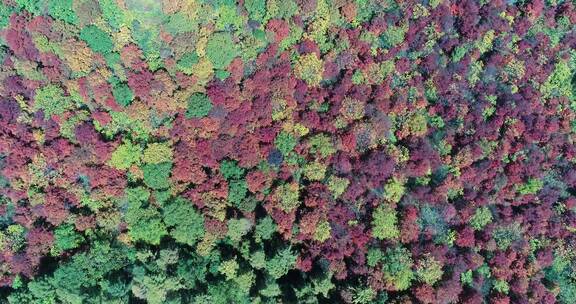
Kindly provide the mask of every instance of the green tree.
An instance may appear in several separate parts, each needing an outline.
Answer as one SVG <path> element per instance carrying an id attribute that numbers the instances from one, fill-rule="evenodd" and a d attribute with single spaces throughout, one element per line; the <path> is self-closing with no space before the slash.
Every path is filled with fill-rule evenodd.
<path id="1" fill-rule="evenodd" d="M 245 169 L 240 167 L 237 165 L 237 161 L 233 160 L 223 160 L 220 165 L 220 172 L 225 179 L 228 180 L 235 179 L 239 179 L 243 177 L 245 172 Z"/>
<path id="2" fill-rule="evenodd" d="M 96 26 L 94 25 L 88 25 L 81 30 L 79 37 L 86 42 L 91 49 L 96 52 L 104 54 L 111 52 L 114 46 L 113 42 L 108 34 Z"/>
<path id="3" fill-rule="evenodd" d="M 474 214 L 470 219 L 469 222 L 471 227 L 476 231 L 481 230 L 488 224 L 492 221 L 493 217 L 491 212 L 489 208 L 485 206 L 478 208 Z"/>
<path id="4" fill-rule="evenodd" d="M 388 283 L 395 287 L 396 290 L 400 291 L 408 289 L 411 285 L 411 283 L 414 278 L 414 274 L 412 270 L 413 262 L 410 251 L 403 247 L 394 247 L 386 250 L 383 259 L 383 267 L 382 265 L 383 279 Z"/>
<path id="5" fill-rule="evenodd" d="M 436 282 L 441 279 L 442 275 L 443 275 L 442 266 L 433 256 L 429 255 L 425 255 L 422 259 L 419 260 L 416 266 L 416 276 L 418 280 L 432 286 Z"/>
<path id="6" fill-rule="evenodd" d="M 373 216 L 372 225 L 372 234 L 375 238 L 383 240 L 384 239 L 394 239 L 398 237 L 400 232 L 397 227 L 397 213 L 395 209 L 388 205 L 381 204 L 374 212 Z"/>
<path id="7" fill-rule="evenodd" d="M 143 155 L 142 160 L 144 163 L 151 164 L 170 163 L 173 159 L 173 155 L 172 148 L 169 142 L 165 142 L 161 143 L 150 143 L 146 148 Z"/>
<path id="8" fill-rule="evenodd" d="M 65 224 L 58 226 L 55 230 L 54 236 L 55 240 L 54 245 L 54 253 L 59 254 L 66 250 L 68 250 L 76 248 L 82 243 L 83 239 L 82 235 L 78 233 L 75 229 L 73 225 L 69 224 Z"/>
<path id="9" fill-rule="evenodd" d="M 284 248 L 278 252 L 274 257 L 266 262 L 266 270 L 271 277 L 275 279 L 278 279 L 285 275 L 295 266 L 296 262 L 297 254 L 293 253 L 290 248 Z"/>
<path id="10" fill-rule="evenodd" d="M 228 228 L 227 235 L 232 241 L 236 243 L 241 241 L 244 236 L 249 233 L 252 228 L 252 224 L 249 220 L 244 218 L 238 219 L 232 219 L 228 220 Z"/>
<path id="11" fill-rule="evenodd" d="M 73 108 L 74 104 L 71 98 L 64 95 L 64 90 L 60 87 L 54 84 L 50 84 L 36 90 L 34 98 L 34 104 L 33 109 L 36 111 L 43 110 L 46 119 L 49 119 L 53 115 L 60 115 L 69 110 Z"/>
<path id="12" fill-rule="evenodd" d="M 172 162 L 163 162 L 165 163 L 153 164 L 145 164 L 142 168 L 144 176 L 144 181 L 147 186 L 153 189 L 167 189 L 170 185 L 170 180 L 169 178 L 172 166 Z"/>
<path id="13" fill-rule="evenodd" d="M 73 9 L 73 0 L 60 0 L 56 1 L 48 1 L 48 12 L 54 19 L 61 20 L 70 24 L 76 25 L 78 22 L 78 18 L 76 14 Z"/>
<path id="14" fill-rule="evenodd" d="M 185 114 L 187 118 L 199 118 L 207 116 L 212 108 L 212 103 L 210 99 L 206 94 L 200 93 L 194 93 L 189 97 L 187 110 Z"/>
<path id="15" fill-rule="evenodd" d="M 137 188 L 129 189 L 126 190 L 127 210 L 125 216 L 125 220 L 128 225 L 128 233 L 133 241 L 140 241 L 154 245 L 159 245 L 161 238 L 167 235 L 167 230 L 165 225 L 162 221 L 162 217 L 159 211 L 154 207 L 149 205 L 147 201 L 150 195 L 148 191 L 141 187 Z"/>
<path id="16" fill-rule="evenodd" d="M 274 143 L 277 148 L 283 155 L 287 155 L 289 152 L 293 150 L 297 143 L 297 141 L 295 137 L 291 134 L 284 131 L 281 131 L 277 136 L 274 142 Z"/>
<path id="17" fill-rule="evenodd" d="M 205 232 L 204 227 L 204 217 L 198 212 L 195 209 L 191 202 L 183 198 L 178 197 L 164 206 L 163 209 L 164 223 L 168 226 L 170 235 L 178 242 L 192 246 L 203 237 Z"/>
<path id="18" fill-rule="evenodd" d="M 133 100 L 134 96 L 132 91 L 128 85 L 124 83 L 119 83 L 113 87 L 113 91 L 112 92 L 115 99 L 118 104 L 124 107 L 126 107 L 131 104 L 132 100 Z"/>
<path id="19" fill-rule="evenodd" d="M 216 69 L 223 69 L 227 67 L 238 54 L 237 44 L 232 40 L 232 36 L 228 33 L 224 32 L 215 32 L 209 39 L 206 45 L 206 56 Z"/>
<path id="20" fill-rule="evenodd" d="M 134 164 L 138 164 L 140 161 L 141 152 L 141 148 L 137 145 L 132 144 L 130 141 L 126 141 L 121 145 L 112 153 L 111 158 L 107 163 L 109 165 L 117 169 L 121 170 L 125 170 L 129 168 Z"/>

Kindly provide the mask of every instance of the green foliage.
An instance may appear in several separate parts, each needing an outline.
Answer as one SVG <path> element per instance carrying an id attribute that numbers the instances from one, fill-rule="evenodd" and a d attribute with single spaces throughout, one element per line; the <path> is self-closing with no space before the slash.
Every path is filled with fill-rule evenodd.
<path id="1" fill-rule="evenodd" d="M 125 11 L 119 8 L 117 4 L 116 0 L 99 0 L 98 3 L 100 5 L 100 9 L 102 13 L 102 16 L 107 23 L 115 29 L 119 29 L 124 22 Z"/>
<path id="2" fill-rule="evenodd" d="M 98 242 L 91 244 L 89 251 L 75 254 L 66 262 L 59 264 L 53 274 L 39 277 L 27 284 L 26 288 L 22 288 L 17 292 L 10 295 L 8 302 L 13 303 L 53 304 L 60 303 L 84 303 L 90 299 L 90 303 L 112 303 L 111 299 L 122 303 L 122 295 L 112 294 L 101 289 L 107 282 L 106 278 L 112 276 L 115 272 L 124 268 L 131 263 L 132 251 L 125 247 L 105 242 Z"/>
<path id="3" fill-rule="evenodd" d="M 0 250 L 9 249 L 15 252 L 19 251 L 25 246 L 26 242 L 26 231 L 24 227 L 18 224 L 13 224 L 6 227 L 5 231 L 0 232 Z"/>
<path id="4" fill-rule="evenodd" d="M 238 219 L 230 219 L 228 222 L 228 228 L 227 235 L 234 243 L 240 242 L 245 235 L 250 232 L 252 228 L 252 224 L 249 220 L 244 218 Z"/>
<path id="5" fill-rule="evenodd" d="M 223 5 L 218 8 L 218 18 L 215 24 L 217 31 L 221 31 L 233 29 L 241 29 L 243 21 L 241 17 L 237 13 L 237 8 L 234 2 L 233 4 L 229 5 Z"/>
<path id="6" fill-rule="evenodd" d="M 545 278 L 551 282 L 557 284 L 559 292 L 557 300 L 561 303 L 570 303 L 576 295 L 576 276 L 574 270 L 576 266 L 576 252 L 573 247 L 561 246 L 554 251 L 554 259 L 552 265 L 545 269 Z"/>
<path id="7" fill-rule="evenodd" d="M 266 1 L 264 0 L 245 0 L 244 5 L 249 14 L 250 19 L 254 20 L 259 21 L 261 22 L 264 18 L 266 14 Z"/>
<path id="8" fill-rule="evenodd" d="M 121 145 L 112 153 L 111 158 L 108 162 L 108 165 L 120 170 L 125 170 L 129 168 L 133 164 L 139 164 L 140 160 L 141 152 L 141 148 L 137 145 L 132 144 L 131 142 L 127 141 Z"/>
<path id="9" fill-rule="evenodd" d="M 367 288 L 357 289 L 355 291 L 352 299 L 352 303 L 355 304 L 364 304 L 375 303 L 372 301 L 376 298 L 377 294 L 372 288 L 368 287 Z"/>
<path id="10" fill-rule="evenodd" d="M 297 77 L 305 81 L 308 85 L 313 86 L 318 86 L 322 80 L 323 76 L 324 69 L 324 65 L 323 61 L 319 59 L 315 53 L 312 53 L 301 56 L 297 61 L 294 66 L 294 72 Z"/>
<path id="11" fill-rule="evenodd" d="M 266 262 L 266 270 L 271 277 L 275 279 L 278 279 L 285 275 L 294 267 L 296 262 L 297 256 L 290 248 L 284 248 L 277 253 L 274 257 Z"/>
<path id="12" fill-rule="evenodd" d="M 323 159 L 324 158 L 334 154 L 336 151 L 329 136 L 325 134 L 318 134 L 311 137 L 308 142 L 310 146 L 310 153 L 314 154 L 319 153 Z"/>
<path id="13" fill-rule="evenodd" d="M 326 172 L 327 167 L 325 164 L 318 162 L 313 162 L 305 165 L 304 170 L 304 174 L 309 180 L 314 181 L 319 181 L 323 180 Z"/>
<path id="14" fill-rule="evenodd" d="M 331 192 L 334 198 L 338 198 L 339 197 L 345 192 L 350 182 L 347 178 L 341 178 L 333 175 L 328 178 L 328 188 Z"/>
<path id="15" fill-rule="evenodd" d="M 391 48 L 396 46 L 403 42 L 405 38 L 405 35 L 408 29 L 408 25 L 404 25 L 400 26 L 391 26 L 384 32 L 380 38 L 381 40 L 382 46 L 385 48 Z"/>
<path id="16" fill-rule="evenodd" d="M 236 278 L 239 267 L 238 263 L 235 258 L 227 261 L 222 262 L 219 267 L 219 272 L 223 274 L 226 278 L 226 280 L 231 280 Z"/>
<path id="17" fill-rule="evenodd" d="M 48 1 L 48 12 L 54 19 L 61 20 L 70 24 L 76 25 L 78 22 L 78 18 L 76 14 L 73 9 L 73 0 L 60 0 L 56 1 Z"/>
<path id="18" fill-rule="evenodd" d="M 323 242 L 327 240 L 331 237 L 331 227 L 329 222 L 325 220 L 319 223 L 316 227 L 314 234 L 314 238 L 316 241 Z"/>
<path id="19" fill-rule="evenodd" d="M 542 92 L 543 98 L 550 98 L 564 96 L 568 98 L 572 103 L 572 107 L 576 110 L 576 97 L 573 92 L 572 82 L 572 78 L 574 73 L 570 68 L 568 61 L 560 60 L 556 65 L 554 70 L 545 83 L 541 85 L 540 91 Z"/>
<path id="20" fill-rule="evenodd" d="M 165 163 L 151 164 L 145 164 L 142 168 L 144 176 L 144 183 L 149 187 L 153 189 L 167 189 L 170 185 L 170 179 L 169 179 L 172 166 L 172 162 L 163 162 Z"/>
<path id="21" fill-rule="evenodd" d="M 118 104 L 124 107 L 129 106 L 132 101 L 134 97 L 132 91 L 128 85 L 124 83 L 120 83 L 120 84 L 114 86 L 112 92 L 115 99 Z"/>
<path id="22" fill-rule="evenodd" d="M 497 280 L 494 282 L 493 289 L 496 291 L 504 294 L 508 294 L 509 290 L 509 286 L 508 283 L 504 280 Z"/>
<path id="23" fill-rule="evenodd" d="M 169 234 L 178 242 L 192 246 L 203 237 L 205 232 L 204 225 L 204 218 L 200 213 L 196 211 L 191 202 L 185 199 L 179 197 L 164 206 L 162 210 L 164 222 L 169 229 Z"/>
<path id="24" fill-rule="evenodd" d="M 167 163 L 171 162 L 173 158 L 173 154 L 171 146 L 169 142 L 165 142 L 161 143 L 152 143 L 147 146 L 144 152 L 142 159 L 143 162 L 149 164 L 154 164 Z"/>
<path id="25" fill-rule="evenodd" d="M 55 254 L 59 254 L 66 250 L 77 248 L 82 242 L 83 238 L 75 229 L 73 225 L 68 224 L 64 224 L 57 227 L 54 234 L 55 243 L 54 244 L 54 248 Z"/>
<path id="26" fill-rule="evenodd" d="M 469 269 L 465 272 L 461 273 L 460 280 L 462 284 L 462 285 L 466 285 L 471 286 L 473 282 L 473 271 Z"/>
<path id="27" fill-rule="evenodd" d="M 183 55 L 177 62 L 177 66 L 180 71 L 187 75 L 191 75 L 193 72 L 193 67 L 199 62 L 199 58 L 196 52 L 191 52 Z"/>
<path id="28" fill-rule="evenodd" d="M 433 285 L 436 282 L 441 279 L 442 275 L 443 275 L 442 266 L 432 255 L 427 255 L 417 263 L 415 271 L 417 277 L 419 281 L 423 282 L 429 285 Z"/>
<path id="29" fill-rule="evenodd" d="M 212 108 L 212 103 L 210 99 L 206 94 L 200 93 L 194 93 L 189 97 L 188 102 L 187 110 L 185 114 L 187 118 L 199 118 L 207 116 Z"/>
<path id="30" fill-rule="evenodd" d="M 28 11 L 34 15 L 38 15 L 42 14 L 46 7 L 46 5 L 48 1 L 46 0 L 15 0 L 16 5 L 17 4 L 19 8 L 24 9 Z"/>
<path id="31" fill-rule="evenodd" d="M 125 219 L 128 226 L 129 234 L 133 241 L 140 241 L 154 245 L 158 245 L 163 237 L 168 234 L 165 224 L 162 221 L 162 217 L 159 211 L 152 206 L 144 206 L 145 201 L 135 200 L 128 198 L 128 207 L 125 215 Z"/>
<path id="32" fill-rule="evenodd" d="M 372 233 L 373 237 L 383 240 L 384 239 L 394 239 L 398 237 L 400 232 L 397 227 L 397 215 L 396 210 L 392 208 L 388 205 L 381 204 L 374 212 L 373 216 L 372 225 Z"/>
<path id="33" fill-rule="evenodd" d="M 280 200 L 280 204 L 282 209 L 288 212 L 296 208 L 300 205 L 299 196 L 299 184 L 294 183 L 292 184 L 284 184 L 279 186 L 276 190 L 277 195 Z"/>
<path id="34" fill-rule="evenodd" d="M 383 260 L 383 265 L 382 269 L 383 275 L 383 279 L 394 286 L 396 290 L 400 291 L 408 289 L 411 285 L 411 283 L 414 278 L 414 274 L 412 270 L 413 262 L 410 251 L 403 247 L 394 247 L 386 250 Z"/>
<path id="35" fill-rule="evenodd" d="M 473 216 L 471 217 L 469 222 L 471 227 L 476 231 L 481 230 L 488 224 L 492 222 L 493 217 L 491 212 L 489 208 L 485 206 L 478 208 Z"/>
<path id="36" fill-rule="evenodd" d="M 388 180 L 388 181 L 384 186 L 384 198 L 392 202 L 396 203 L 400 201 L 406 190 L 403 182 L 396 178 L 392 178 Z"/>
<path id="37" fill-rule="evenodd" d="M 228 197 L 228 201 L 235 205 L 239 205 L 246 196 L 248 192 L 248 189 L 247 184 L 245 180 L 233 180 L 229 182 Z"/>
<path id="38" fill-rule="evenodd" d="M 384 256 L 382 251 L 378 248 L 369 248 L 367 254 L 366 258 L 367 262 L 366 262 L 369 267 L 374 267 L 382 260 Z"/>
<path id="39" fill-rule="evenodd" d="M 96 26 L 94 25 L 89 25 L 81 29 L 80 38 L 85 41 L 92 50 L 99 53 L 105 54 L 111 52 L 114 46 L 113 42 L 108 34 Z"/>
<path id="40" fill-rule="evenodd" d="M 506 226 L 502 226 L 495 228 L 492 235 L 499 249 L 504 250 L 508 248 L 514 242 L 522 238 L 522 230 L 519 223 L 515 222 Z"/>
<path id="41" fill-rule="evenodd" d="M 274 142 L 275 145 L 278 150 L 284 155 L 286 155 L 293 150 L 297 143 L 297 141 L 295 137 L 291 134 L 284 131 L 281 131 L 277 136 Z"/>
<path id="42" fill-rule="evenodd" d="M 277 231 L 277 227 L 274 221 L 270 216 L 266 216 L 259 221 L 255 228 L 255 233 L 257 241 L 260 240 L 267 240 L 271 239 L 272 235 Z"/>
<path id="43" fill-rule="evenodd" d="M 60 115 L 69 110 L 73 108 L 74 104 L 70 97 L 64 96 L 64 90 L 60 87 L 54 84 L 50 84 L 46 86 L 38 89 L 37 88 L 34 98 L 34 104 L 33 109 L 36 111 L 43 110 L 45 117 L 45 119 L 49 119 L 52 115 Z"/>
<path id="44" fill-rule="evenodd" d="M 215 69 L 222 69 L 226 68 L 239 53 L 237 48 L 237 44 L 233 42 L 232 37 L 229 33 L 221 32 L 215 32 L 209 39 L 206 45 L 206 56 L 212 64 Z"/>
<path id="45" fill-rule="evenodd" d="M 522 184 L 517 187 L 517 192 L 522 195 L 531 194 L 535 194 L 540 190 L 542 189 L 544 182 L 540 179 L 530 178 L 526 183 Z"/>
<path id="46" fill-rule="evenodd" d="M 237 161 L 233 160 L 223 160 L 220 165 L 220 172 L 225 179 L 228 180 L 235 179 L 239 179 L 243 177 L 245 172 L 245 169 L 240 167 L 237 165 Z"/>

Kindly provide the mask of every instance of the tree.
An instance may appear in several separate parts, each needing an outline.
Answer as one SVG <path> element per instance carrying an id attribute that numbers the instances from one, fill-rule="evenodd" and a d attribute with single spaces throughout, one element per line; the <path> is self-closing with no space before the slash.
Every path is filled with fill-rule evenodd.
<path id="1" fill-rule="evenodd" d="M 163 206 L 162 211 L 165 223 L 169 230 L 169 234 L 178 242 L 192 246 L 205 235 L 204 216 L 197 212 L 191 202 L 185 199 L 179 197 Z"/>
<path id="2" fill-rule="evenodd" d="M 398 238 L 400 232 L 397 227 L 397 213 L 395 209 L 388 205 L 381 204 L 374 212 L 373 216 L 372 225 L 372 234 L 375 238 L 383 240 L 384 239 L 394 239 Z"/>
<path id="3" fill-rule="evenodd" d="M 140 160 L 141 152 L 141 148 L 137 145 L 133 144 L 129 141 L 127 141 L 122 144 L 112 153 L 111 158 L 107 163 L 109 165 L 117 169 L 121 170 L 125 170 L 129 168 L 134 164 L 139 164 Z"/>
<path id="4" fill-rule="evenodd" d="M 492 221 L 492 214 L 489 208 L 484 206 L 477 209 L 473 216 L 470 218 L 469 222 L 471 227 L 476 231 L 481 230 L 488 224 Z"/>
<path id="5" fill-rule="evenodd" d="M 64 90 L 60 87 L 54 84 L 50 84 L 41 88 L 37 89 L 34 98 L 34 104 L 33 109 L 36 111 L 43 110 L 46 119 L 48 119 L 53 115 L 60 115 L 67 111 L 73 108 L 74 104 L 70 97 L 64 95 Z"/>
<path id="6" fill-rule="evenodd" d="M 418 280 L 432 286 L 436 282 L 441 279 L 442 275 L 443 275 L 442 266 L 433 256 L 428 254 L 418 261 L 415 270 L 416 276 Z"/>
<path id="7" fill-rule="evenodd" d="M 227 67 L 238 54 L 237 44 L 232 40 L 232 36 L 228 33 L 224 32 L 216 32 L 209 38 L 205 48 L 206 56 L 210 61 L 215 69 L 223 69 Z"/>
<path id="8" fill-rule="evenodd" d="M 147 186 L 153 189 L 167 189 L 170 185 L 170 180 L 169 178 L 172 166 L 172 162 L 162 162 L 164 163 L 152 164 L 145 164 L 142 168 L 144 176 L 144 181 Z"/>
<path id="9" fill-rule="evenodd" d="M 212 103 L 210 99 L 206 94 L 200 93 L 194 93 L 189 97 L 188 102 L 188 107 L 185 115 L 188 118 L 199 118 L 207 116 L 210 111 L 212 107 Z"/>
<path id="10" fill-rule="evenodd" d="M 382 269 L 384 281 L 392 286 L 394 290 L 402 291 L 408 289 L 411 285 L 411 283 L 414 278 L 414 274 L 412 270 L 413 262 L 410 251 L 403 247 L 394 247 L 386 250 L 382 262 L 383 264 Z"/>
<path id="11" fill-rule="evenodd" d="M 73 225 L 68 224 L 64 224 L 57 227 L 54 234 L 55 241 L 54 244 L 54 253 L 59 254 L 64 251 L 76 248 L 82 243 L 83 239 L 82 235 L 79 234 L 75 229 Z"/>
<path id="12" fill-rule="evenodd" d="M 99 53 L 106 54 L 112 52 L 114 45 L 109 35 L 98 27 L 94 25 L 89 25 L 81 29 L 79 37 L 87 43 L 90 48 L 94 51 Z"/>
<path id="13" fill-rule="evenodd" d="M 305 81 L 308 85 L 313 86 L 318 86 L 323 78 L 324 69 L 324 65 L 323 61 L 319 59 L 315 53 L 312 53 L 300 56 L 298 60 L 294 66 L 294 74 L 299 78 Z"/>

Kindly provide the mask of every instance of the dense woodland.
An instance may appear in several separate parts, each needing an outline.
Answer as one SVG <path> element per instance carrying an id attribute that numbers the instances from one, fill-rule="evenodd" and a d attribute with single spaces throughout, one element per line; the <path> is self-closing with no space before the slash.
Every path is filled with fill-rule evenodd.
<path id="1" fill-rule="evenodd" d="M 160 304 L 392 303 L 532 304 L 575 303 L 576 291 L 576 0 L 563 0 L 0 0 L 0 303 L 19 304 L 141 303 Z"/>

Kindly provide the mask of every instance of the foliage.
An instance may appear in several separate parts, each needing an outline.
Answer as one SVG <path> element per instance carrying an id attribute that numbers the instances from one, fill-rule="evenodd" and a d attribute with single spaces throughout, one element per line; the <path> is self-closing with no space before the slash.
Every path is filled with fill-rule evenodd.
<path id="1" fill-rule="evenodd" d="M 422 258 L 424 259 L 419 260 L 415 268 L 415 272 L 416 276 L 420 281 L 425 283 L 429 285 L 433 285 L 433 284 L 441 279 L 443 274 L 442 266 L 433 256 L 429 255 Z"/>
<path id="2" fill-rule="evenodd" d="M 192 203 L 185 199 L 178 197 L 162 207 L 163 220 L 167 227 L 171 236 L 178 242 L 192 246 L 203 237 L 205 233 L 204 226 L 204 217 L 194 209 Z"/>
<path id="3" fill-rule="evenodd" d="M 244 0 L 121 0 L 0 0 L 0 302 L 41 304 L 74 303 L 195 303 L 199 304 L 342 303 L 572 303 L 576 295 L 575 257 L 576 121 L 575 1 L 546 1 Z"/>
<path id="4" fill-rule="evenodd" d="M 400 291 L 409 288 L 414 277 L 414 274 L 412 270 L 413 262 L 410 251 L 403 247 L 392 247 L 394 248 L 387 249 L 383 257 L 383 270 L 382 268 L 383 278 L 387 283 L 392 285 L 395 289 Z"/>
<path id="5" fill-rule="evenodd" d="M 231 63 L 233 59 L 239 55 L 236 43 L 232 40 L 232 36 L 228 33 L 224 32 L 217 32 L 212 35 L 208 40 L 206 47 L 206 55 L 212 64 L 216 69 L 224 69 Z"/>
<path id="6" fill-rule="evenodd" d="M 164 163 L 152 164 L 146 164 L 142 166 L 144 182 L 147 186 L 153 189 L 164 189 L 170 187 L 170 182 L 169 178 L 172 167 L 172 162 L 162 162 Z"/>
<path id="7" fill-rule="evenodd" d="M 373 216 L 372 225 L 372 234 L 375 238 L 380 239 L 396 239 L 399 235 L 399 231 L 397 225 L 397 215 L 395 209 L 394 209 L 387 205 L 380 205 L 374 212 Z"/>
<path id="8" fill-rule="evenodd" d="M 128 141 L 120 145 L 116 149 L 112 154 L 108 164 L 113 167 L 120 170 L 125 170 L 129 168 L 134 164 L 139 164 L 141 156 L 141 148 Z"/>
<path id="9" fill-rule="evenodd" d="M 189 97 L 186 115 L 187 118 L 198 118 L 207 116 L 212 108 L 212 104 L 210 99 L 207 95 L 200 93 L 194 93 Z"/>
<path id="10" fill-rule="evenodd" d="M 64 95 L 64 90 L 60 87 L 54 84 L 50 84 L 46 86 L 37 90 L 34 99 L 34 105 L 33 109 L 36 111 L 42 109 L 47 120 L 49 118 L 53 115 L 60 115 L 68 110 L 72 109 L 74 104 L 70 97 Z"/>
<path id="11" fill-rule="evenodd" d="M 152 143 L 148 145 L 144 151 L 142 158 L 142 161 L 147 164 L 158 164 L 167 162 L 171 162 L 173 158 L 172 148 L 171 148 L 169 142 L 163 143 Z"/>
<path id="12" fill-rule="evenodd" d="M 316 54 L 310 53 L 312 54 L 307 54 L 300 57 L 294 66 L 294 72 L 297 77 L 305 81 L 308 85 L 313 86 L 318 86 L 321 82 L 324 70 L 323 61 L 319 59 Z"/>
<path id="13" fill-rule="evenodd" d="M 105 54 L 111 52 L 114 46 L 113 42 L 108 34 L 104 31 L 98 27 L 94 25 L 90 25 L 85 27 L 81 30 L 79 38 L 86 42 L 91 49 L 96 52 Z"/>
<path id="14" fill-rule="evenodd" d="M 471 227 L 475 230 L 482 230 L 487 224 L 491 223 L 493 219 L 492 214 L 492 213 L 489 208 L 484 206 L 477 209 L 476 210 L 474 214 L 470 219 L 469 222 Z"/>

